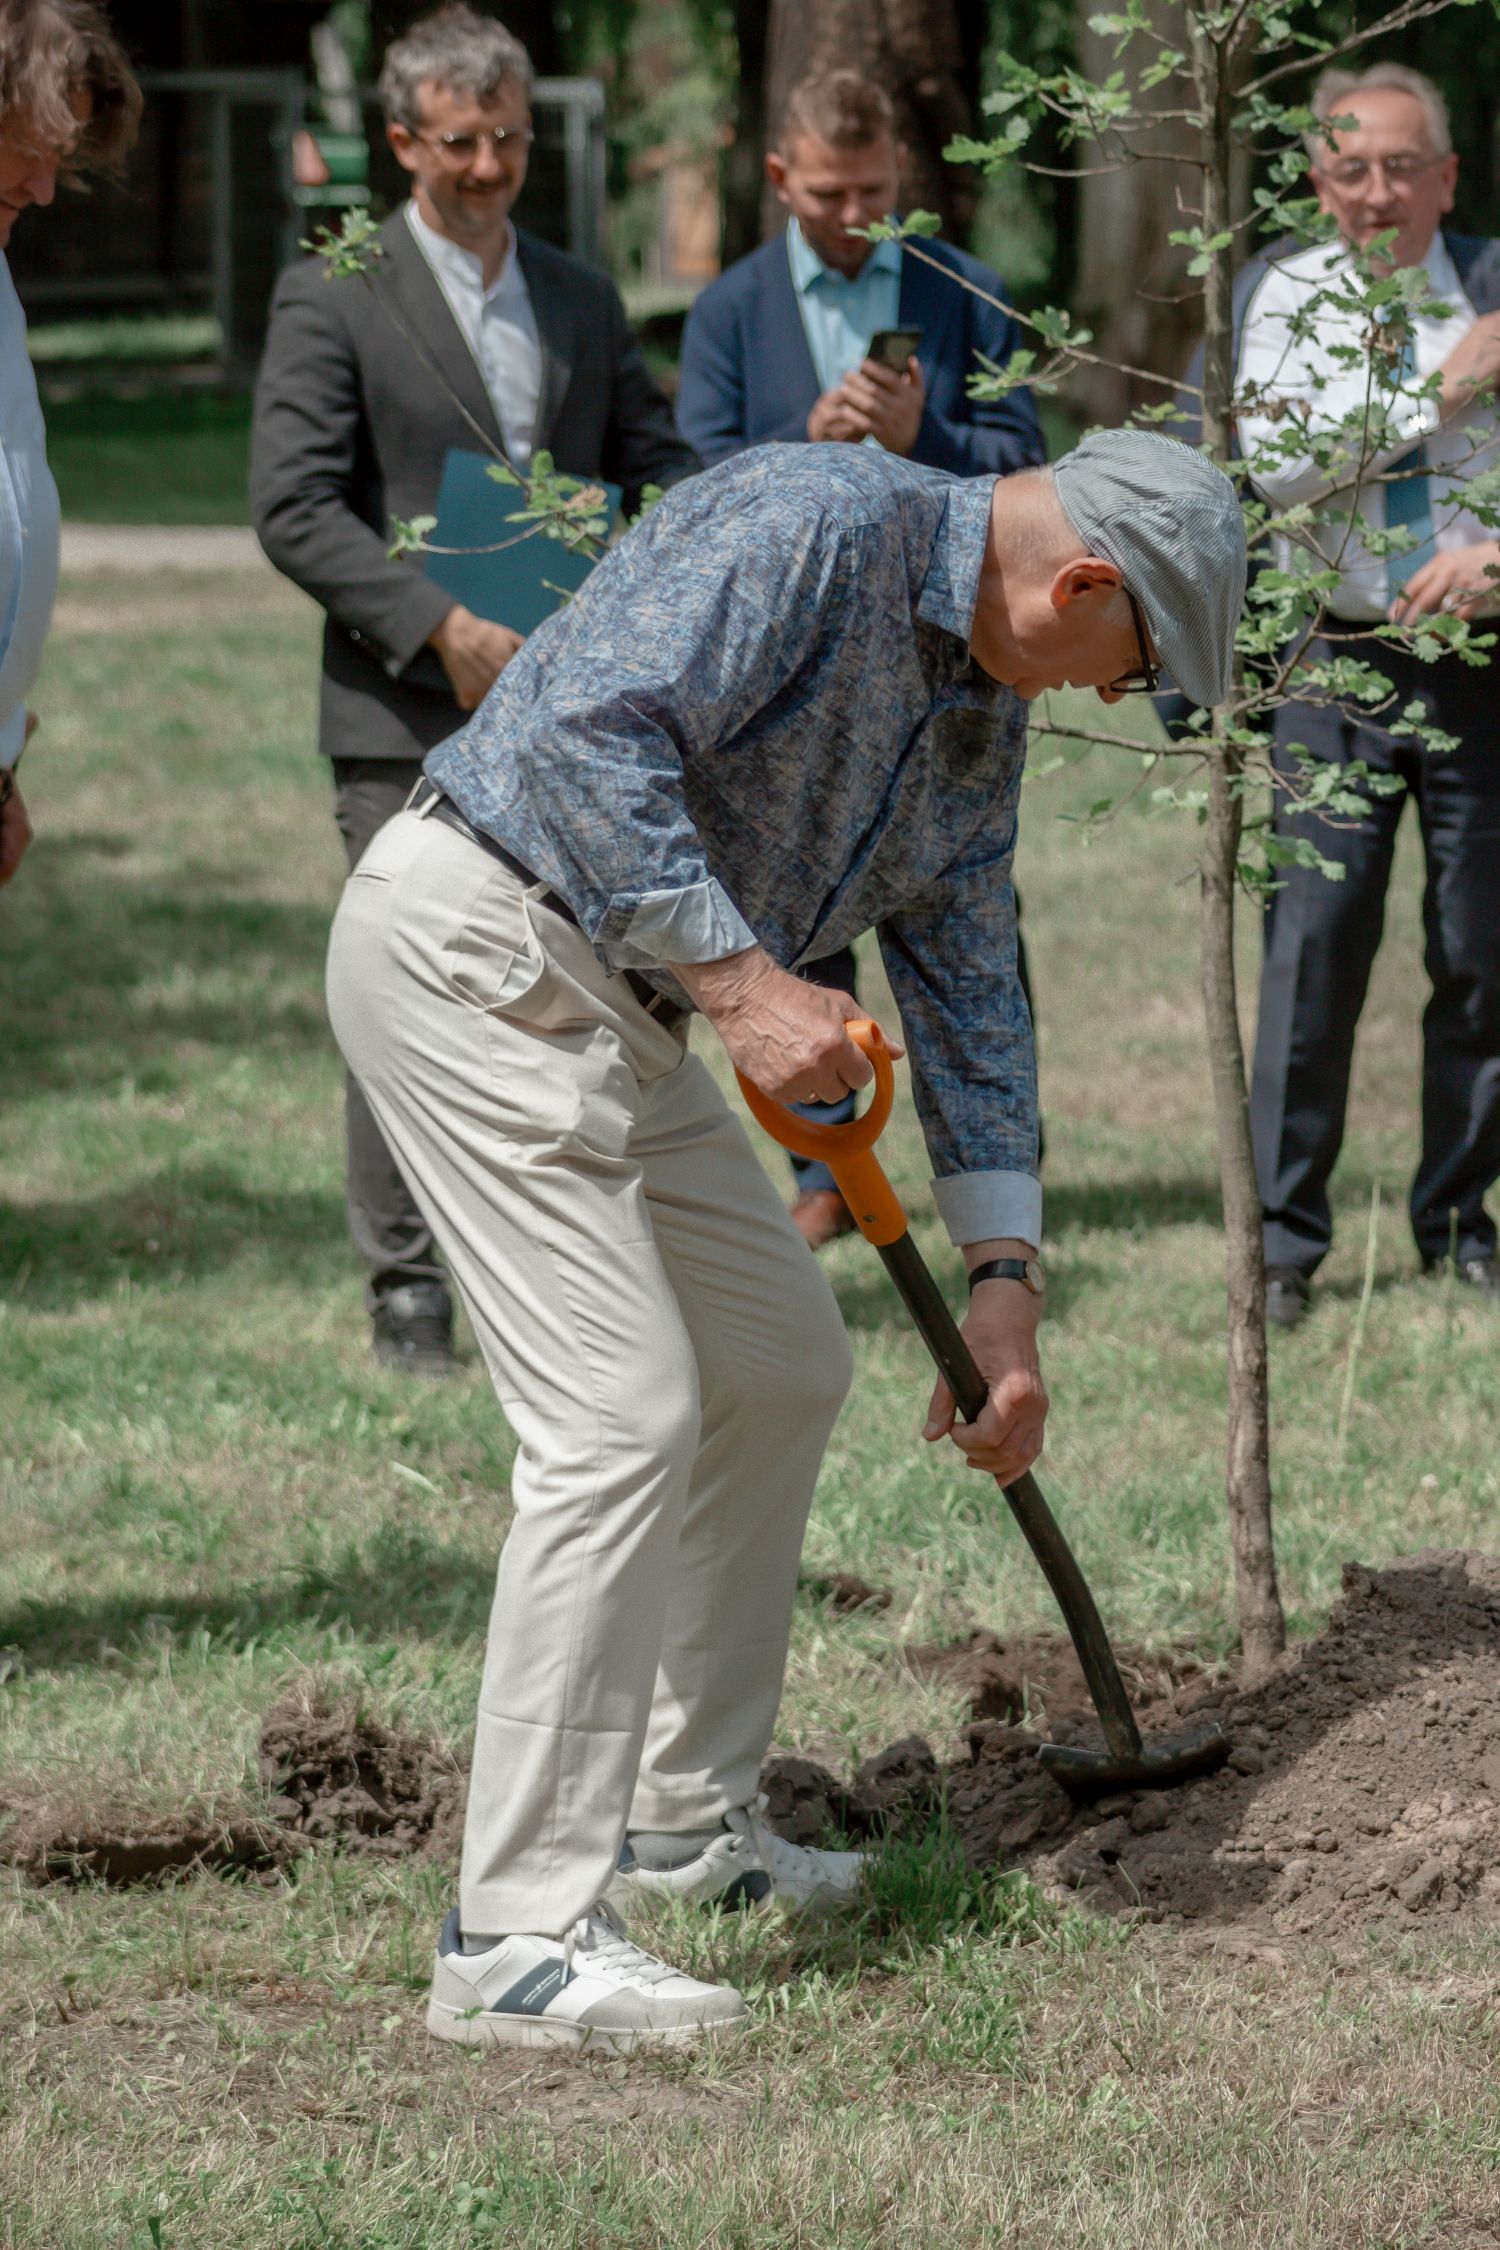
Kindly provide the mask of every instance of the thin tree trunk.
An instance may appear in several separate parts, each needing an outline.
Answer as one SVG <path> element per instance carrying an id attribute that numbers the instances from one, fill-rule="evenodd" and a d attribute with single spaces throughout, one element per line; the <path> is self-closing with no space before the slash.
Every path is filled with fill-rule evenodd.
<path id="1" fill-rule="evenodd" d="M 1261 1208 L 1253 1162 L 1244 1053 L 1237 1005 L 1234 906 L 1243 807 L 1237 786 L 1242 761 L 1226 736 L 1224 712 L 1215 711 L 1209 754 L 1209 798 L 1201 877 L 1201 972 L 1218 1138 L 1227 1258 L 1228 1420 L 1227 1497 L 1244 1668 L 1251 1678 L 1264 1671 L 1285 1645 L 1285 1625 L 1277 1583 L 1273 1538 Z M 1231 190 L 1230 57 L 1195 16 L 1193 64 L 1198 95 L 1209 124 L 1203 164 L 1202 232 L 1209 239 L 1228 228 Z M 1203 441 L 1214 457 L 1228 459 L 1232 384 L 1232 252 L 1228 246 L 1214 253 L 1206 280 Z"/>

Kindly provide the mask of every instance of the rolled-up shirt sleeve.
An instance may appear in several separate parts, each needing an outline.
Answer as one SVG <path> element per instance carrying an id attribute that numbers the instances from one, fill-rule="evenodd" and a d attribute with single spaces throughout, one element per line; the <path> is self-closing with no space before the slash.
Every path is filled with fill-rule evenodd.
<path id="1" fill-rule="evenodd" d="M 1037 1095 L 1033 1027 L 1018 972 L 1016 909 L 1011 874 L 1022 764 L 1019 752 L 1010 781 L 985 828 L 920 899 L 880 924 L 879 943 L 909 1048 L 915 1102 L 934 1170 L 932 1193 L 955 1245 L 1010 1236 L 1040 1247 L 1043 1194 L 1037 1174 Z"/>
<path id="2" fill-rule="evenodd" d="M 604 962 L 612 968 L 666 967 L 723 958 L 757 943 L 757 934 L 708 862 L 694 815 L 695 793 L 712 792 L 720 762 L 755 755 L 753 734 L 740 744 L 742 730 L 783 699 L 814 692 L 822 620 L 829 605 L 851 597 L 864 527 L 846 530 L 820 516 L 789 524 L 770 494 L 677 549 L 671 572 L 653 580 L 670 588 L 670 599 L 640 599 L 640 575 L 622 567 L 630 542 L 659 537 L 649 517 L 596 572 L 576 601 L 592 629 L 554 671 L 548 661 L 546 627 L 507 669 L 471 726 L 429 755 L 426 772 L 463 806 L 471 761 L 491 778 L 488 825 L 565 897 Z M 507 746 L 501 779 L 489 750 L 500 740 Z M 862 602 L 879 596 L 866 572 L 858 588 Z M 545 724 L 528 724 L 531 707 L 545 705 Z M 767 851 L 776 849 L 768 808 Z"/>

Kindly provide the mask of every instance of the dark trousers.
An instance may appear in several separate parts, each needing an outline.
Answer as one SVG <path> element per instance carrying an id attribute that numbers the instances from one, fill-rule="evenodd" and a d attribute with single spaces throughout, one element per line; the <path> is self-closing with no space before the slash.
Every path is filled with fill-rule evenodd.
<path id="1" fill-rule="evenodd" d="M 444 1278 L 433 1239 L 352 1075 L 345 1078 L 346 1206 L 352 1242 L 369 1273 L 368 1298 L 372 1304 L 386 1289 L 408 1281 Z M 336 759 L 332 762 L 335 816 L 351 873 L 378 830 L 402 808 L 421 775 L 421 761 Z"/>
<path id="2" fill-rule="evenodd" d="M 855 954 L 852 945 L 818 960 L 805 963 L 797 973 L 807 981 L 857 996 Z M 792 1155 L 791 1159 L 799 1194 L 836 1188 L 832 1173 L 821 1160 Z M 838 1124 L 847 1122 L 855 1115 L 855 1095 L 851 1093 L 838 1103 L 812 1103 L 793 1105 L 797 1114 L 814 1122 Z M 1035 1023 L 1035 1016 L 1024 939 L 1017 928 L 1017 962 L 1019 978 Z M 1021 905 L 1017 899 L 1018 924 Z M 1038 1161 L 1042 1154 L 1039 1140 Z"/>
<path id="3" fill-rule="evenodd" d="M 1342 1142 L 1355 1031 L 1382 932 L 1385 896 L 1401 814 L 1408 798 L 1415 803 L 1426 856 L 1425 959 L 1432 992 L 1423 1018 L 1422 1149 L 1409 1200 L 1413 1230 L 1422 1257 L 1486 1257 L 1494 1253 L 1497 1233 L 1482 1200 L 1500 1173 L 1500 773 L 1491 672 L 1446 661 L 1427 666 L 1399 651 L 1383 648 L 1372 659 L 1395 686 L 1392 716 L 1416 697 L 1461 746 L 1450 754 L 1429 754 L 1393 738 L 1382 723 L 1294 703 L 1277 714 L 1275 760 L 1283 775 L 1296 769 L 1286 746 L 1299 741 L 1316 757 L 1346 764 L 1355 759 L 1404 780 L 1403 793 L 1373 798 L 1359 823 L 1339 828 L 1278 806 L 1278 829 L 1288 836 L 1306 835 L 1345 871 L 1341 882 L 1300 867 L 1284 868 L 1268 909 L 1250 1109 L 1268 1261 L 1312 1274 L 1333 1239 L 1327 1184 Z M 1328 657 L 1327 644 L 1313 643 L 1314 661 Z"/>

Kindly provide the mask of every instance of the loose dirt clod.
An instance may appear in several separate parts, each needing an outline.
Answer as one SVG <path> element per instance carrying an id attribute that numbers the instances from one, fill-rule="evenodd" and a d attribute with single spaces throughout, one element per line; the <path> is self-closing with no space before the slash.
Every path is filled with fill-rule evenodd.
<path id="1" fill-rule="evenodd" d="M 800 1588 L 825 1605 L 834 1615 L 848 1615 L 862 1611 L 882 1611 L 890 1607 L 893 1599 L 891 1589 L 869 1583 L 850 1573 L 834 1572 L 829 1574 L 799 1579 Z"/>
<path id="2" fill-rule="evenodd" d="M 391 1858 L 418 1851 L 441 1857 L 458 1855 L 467 1777 L 454 1761 L 430 1745 L 386 1729 L 352 1713 L 291 1700 L 273 1707 L 263 1722 L 259 1750 L 260 1776 L 271 1797 L 270 1816 L 293 1835 L 312 1841 L 336 1838 L 356 1849 Z"/>
<path id="3" fill-rule="evenodd" d="M 772 1752 L 763 1765 L 761 1779 L 769 1824 L 792 1842 L 809 1844 L 841 1834 L 871 1839 L 927 1827 L 941 1807 L 943 1780 L 937 1757 L 924 1739 L 913 1734 L 860 1763 L 850 1784 L 841 1783 L 827 1768 L 797 1755 Z"/>

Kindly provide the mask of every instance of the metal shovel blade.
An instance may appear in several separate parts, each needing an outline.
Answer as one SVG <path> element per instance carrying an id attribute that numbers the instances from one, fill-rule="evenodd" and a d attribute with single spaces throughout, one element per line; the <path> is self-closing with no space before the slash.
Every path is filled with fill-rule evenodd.
<path id="1" fill-rule="evenodd" d="M 1138 1751 L 1118 1757 L 1112 1751 L 1051 1742 L 1040 1745 L 1037 1761 L 1076 1802 L 1088 1802 L 1119 1791 L 1168 1787 L 1212 1773 L 1222 1766 L 1229 1756 L 1232 1740 L 1216 1720 L 1187 1733 L 1143 1743 Z"/>

